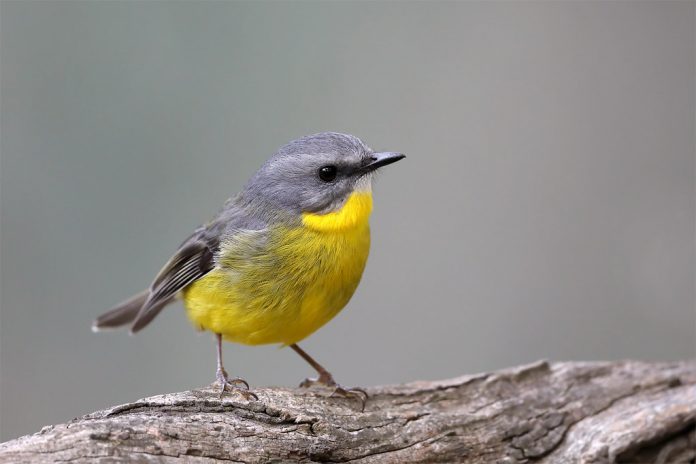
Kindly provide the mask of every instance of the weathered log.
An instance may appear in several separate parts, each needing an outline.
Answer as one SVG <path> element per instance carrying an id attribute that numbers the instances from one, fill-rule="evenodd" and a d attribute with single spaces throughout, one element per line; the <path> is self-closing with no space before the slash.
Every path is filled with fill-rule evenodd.
<path id="1" fill-rule="evenodd" d="M 540 363 L 487 374 L 465 376 L 451 380 L 369 388 L 370 398 L 363 413 L 355 399 L 330 397 L 327 391 L 283 388 L 257 388 L 258 402 L 229 394 L 223 400 L 210 388 L 152 397 L 94 413 L 0 445 L 0 462 L 207 462 L 226 461 L 252 463 L 285 462 L 431 463 L 436 462 L 498 463 L 696 463 L 696 363 L 590 362 Z"/>

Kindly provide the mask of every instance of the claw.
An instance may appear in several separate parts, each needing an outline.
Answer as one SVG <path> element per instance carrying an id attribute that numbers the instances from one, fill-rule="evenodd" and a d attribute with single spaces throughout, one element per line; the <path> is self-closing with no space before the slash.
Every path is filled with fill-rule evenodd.
<path id="1" fill-rule="evenodd" d="M 317 385 L 328 387 L 334 387 L 330 397 L 342 396 L 346 398 L 353 396 L 361 402 L 361 412 L 363 412 L 369 396 L 366 391 L 360 388 L 351 388 L 347 389 L 336 383 L 331 373 L 322 366 L 296 344 L 292 344 L 289 346 L 315 369 L 320 376 L 315 379 L 307 378 L 298 385 L 302 388 L 308 388 Z"/>
<path id="2" fill-rule="evenodd" d="M 317 386 L 334 386 L 337 384 L 333 383 L 330 383 L 319 380 L 321 379 L 315 378 L 306 378 L 299 384 L 299 388 L 311 388 Z"/>
<path id="3" fill-rule="evenodd" d="M 337 397 L 341 396 L 345 398 L 353 397 L 360 401 L 361 407 L 361 412 L 364 412 L 365 406 L 369 396 L 365 390 L 361 388 L 356 387 L 347 389 L 339 385 L 336 385 L 333 392 L 331 393 L 330 397 Z"/>
<path id="4" fill-rule="evenodd" d="M 222 384 L 220 391 L 220 399 L 222 400 L 224 396 L 225 391 L 229 390 L 239 394 L 249 401 L 251 400 L 258 401 L 258 396 L 252 392 L 234 385 L 232 382 L 226 382 Z"/>
<path id="5" fill-rule="evenodd" d="M 332 387 L 334 391 L 328 396 L 331 398 L 341 397 L 346 398 L 354 398 L 361 402 L 361 412 L 363 412 L 367 401 L 369 397 L 368 393 L 363 389 L 358 387 L 350 388 L 346 388 L 336 383 L 333 378 L 329 377 L 322 379 L 321 377 L 317 379 L 313 378 L 307 378 L 300 383 L 299 388 L 310 388 L 315 386 Z"/>
<path id="6" fill-rule="evenodd" d="M 342 393 L 335 391 L 338 390 L 344 390 L 348 395 L 359 396 L 362 400 L 364 404 L 369 398 L 369 394 L 363 389 L 358 387 L 348 388 L 350 389 L 345 389 L 339 386 L 338 386 L 336 390 L 335 389 L 334 394 L 337 393 L 341 394 Z"/>
<path id="7" fill-rule="evenodd" d="M 244 379 L 236 378 L 229 379 L 227 373 L 224 369 L 221 369 L 216 372 L 216 383 L 221 384 L 220 393 L 220 399 L 222 400 L 224 394 L 228 389 L 232 392 L 238 393 L 248 400 L 252 399 L 258 401 L 258 396 L 249 390 L 249 384 Z"/>
<path id="8" fill-rule="evenodd" d="M 228 379 L 227 382 L 229 384 L 238 384 L 241 386 L 237 388 L 242 388 L 243 386 L 243 389 L 248 391 L 249 389 L 249 384 L 244 379 L 240 378 L 236 377 L 238 378 Z"/>

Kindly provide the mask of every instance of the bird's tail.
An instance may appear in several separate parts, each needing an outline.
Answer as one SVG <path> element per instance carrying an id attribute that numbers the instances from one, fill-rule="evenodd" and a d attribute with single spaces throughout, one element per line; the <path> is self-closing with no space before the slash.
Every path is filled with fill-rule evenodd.
<path id="1" fill-rule="evenodd" d="M 119 304 L 107 312 L 98 317 L 94 322 L 91 329 L 96 332 L 101 330 L 120 327 L 129 324 L 134 321 L 140 310 L 145 303 L 149 295 L 149 290 L 145 290 L 127 300 Z"/>

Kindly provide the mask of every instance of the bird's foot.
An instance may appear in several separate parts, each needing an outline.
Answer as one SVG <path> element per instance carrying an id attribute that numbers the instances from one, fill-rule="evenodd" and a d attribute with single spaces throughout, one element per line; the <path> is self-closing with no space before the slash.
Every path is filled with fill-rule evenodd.
<path id="1" fill-rule="evenodd" d="M 347 388 L 338 384 L 329 373 L 321 373 L 318 378 L 308 378 L 302 381 L 299 386 L 301 388 L 310 388 L 316 386 L 320 386 L 333 388 L 332 393 L 328 396 L 333 397 L 340 397 L 357 399 L 361 405 L 361 412 L 364 411 L 365 405 L 369 397 L 368 393 L 364 389 L 357 387 Z"/>
<path id="2" fill-rule="evenodd" d="M 330 396 L 331 397 L 336 397 L 353 398 L 357 399 L 360 403 L 361 408 L 361 412 L 364 412 L 365 407 L 366 403 L 369 398 L 368 393 L 364 389 L 357 387 L 345 388 L 338 384 L 334 386 L 334 389 Z"/>
<path id="3" fill-rule="evenodd" d="M 220 385 L 220 399 L 223 398 L 225 391 L 229 391 L 237 393 L 241 395 L 248 400 L 258 400 L 258 396 L 249 390 L 249 385 L 244 379 L 238 378 L 229 379 L 227 372 L 223 369 L 218 369 L 216 372 L 216 383 Z"/>

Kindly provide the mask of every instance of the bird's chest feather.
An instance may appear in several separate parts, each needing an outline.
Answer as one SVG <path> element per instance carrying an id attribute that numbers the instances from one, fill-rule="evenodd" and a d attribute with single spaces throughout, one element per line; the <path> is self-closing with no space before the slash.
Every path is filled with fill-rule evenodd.
<path id="1" fill-rule="evenodd" d="M 325 306 L 324 310 L 338 310 L 344 306 L 355 290 L 363 272 L 368 257 L 370 242 L 370 225 L 366 224 L 346 230 L 327 233 L 314 231 L 292 232 L 287 235 L 286 246 L 281 247 L 284 255 L 282 259 L 290 269 L 295 269 L 289 277 L 302 287 L 303 298 L 302 307 L 308 310 L 312 305 Z"/>
<path id="2" fill-rule="evenodd" d="M 220 259 L 220 267 L 193 285 L 185 295 L 190 317 L 204 328 L 222 333 L 230 339 L 244 343 L 293 343 L 304 338 L 326 323 L 346 305 L 357 287 L 367 260 L 370 244 L 369 216 L 372 205 L 370 194 L 354 194 L 339 211 L 323 215 L 303 215 L 303 225 L 296 227 L 274 227 L 261 246 L 255 243 L 253 252 L 238 253 L 240 249 L 250 248 L 241 242 L 249 239 L 240 236 L 237 243 L 227 243 Z"/>
<path id="3" fill-rule="evenodd" d="M 372 208 L 372 200 L 369 194 L 358 194 L 354 193 L 340 210 L 325 215 L 303 214 L 303 227 L 286 235 L 285 246 L 280 248 L 287 250 L 286 261 L 295 263 L 301 269 L 300 273 L 304 288 L 301 310 L 303 317 L 309 317 L 329 315 L 329 319 L 346 304 L 354 292 L 360 280 L 368 257 L 370 244 L 369 216 Z"/>

